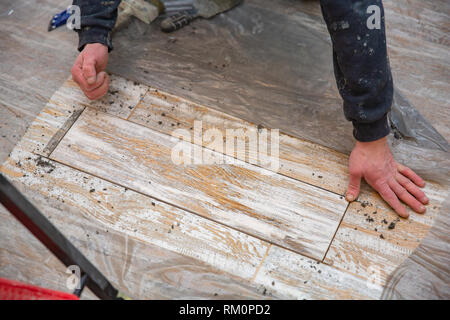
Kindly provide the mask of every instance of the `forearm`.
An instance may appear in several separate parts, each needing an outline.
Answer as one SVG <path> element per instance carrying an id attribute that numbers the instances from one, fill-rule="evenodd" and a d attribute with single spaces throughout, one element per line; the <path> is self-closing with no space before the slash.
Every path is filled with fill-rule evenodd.
<path id="1" fill-rule="evenodd" d="M 354 135 L 357 140 L 367 142 L 379 139 L 389 134 L 389 127 L 387 121 L 387 113 L 392 105 L 393 89 L 392 78 L 387 53 L 383 6 L 381 0 L 321 0 L 322 12 L 332 39 L 334 70 L 338 88 L 344 102 L 344 116 L 354 124 Z M 367 21 L 371 14 L 366 12 L 369 5 L 377 5 L 380 9 L 380 28 L 368 29 Z"/>
<path id="2" fill-rule="evenodd" d="M 80 7 L 81 15 L 81 29 L 77 30 L 79 37 L 79 41 L 78 50 L 83 50 L 84 46 L 89 43 L 100 43 L 108 46 L 110 52 L 112 50 L 111 33 L 117 18 L 117 9 L 121 1 L 122 0 L 74 0 L 72 4 Z"/>

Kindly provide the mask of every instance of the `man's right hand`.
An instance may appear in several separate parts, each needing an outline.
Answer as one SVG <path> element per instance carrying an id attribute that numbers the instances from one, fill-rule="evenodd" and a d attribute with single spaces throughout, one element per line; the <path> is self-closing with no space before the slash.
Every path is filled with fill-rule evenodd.
<path id="1" fill-rule="evenodd" d="M 86 96 L 91 100 L 99 99 L 105 95 L 108 90 L 109 84 L 109 77 L 104 71 L 107 65 L 108 59 L 108 47 L 99 43 L 94 43 L 92 44 L 87 44 L 77 58 L 72 69 L 72 76 L 74 80 L 80 87 Z"/>

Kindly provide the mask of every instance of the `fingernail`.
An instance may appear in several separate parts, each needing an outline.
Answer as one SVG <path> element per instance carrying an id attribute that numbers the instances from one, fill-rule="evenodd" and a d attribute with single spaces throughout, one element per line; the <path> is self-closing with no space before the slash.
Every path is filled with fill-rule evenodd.
<path id="1" fill-rule="evenodd" d="M 96 79 L 95 77 L 91 77 L 87 79 L 87 82 L 90 84 L 95 83 Z"/>
<path id="2" fill-rule="evenodd" d="M 398 212 L 400 216 L 405 217 L 403 218 L 408 218 L 409 216 L 409 214 L 407 210 L 403 205 Z"/>
<path id="3" fill-rule="evenodd" d="M 353 194 L 347 194 L 346 197 L 347 201 L 351 202 L 355 200 L 355 198 Z"/>
<path id="4" fill-rule="evenodd" d="M 425 212 L 426 208 L 425 206 L 421 205 L 419 208 L 419 209 L 421 212 Z"/>
<path id="5" fill-rule="evenodd" d="M 422 198 L 422 202 L 424 203 L 428 203 L 429 200 L 426 196 Z"/>

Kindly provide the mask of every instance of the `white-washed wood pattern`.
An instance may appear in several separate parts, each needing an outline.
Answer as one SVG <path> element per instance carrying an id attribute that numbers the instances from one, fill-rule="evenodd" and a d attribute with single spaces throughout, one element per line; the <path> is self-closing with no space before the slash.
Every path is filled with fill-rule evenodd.
<path id="1" fill-rule="evenodd" d="M 133 82 L 117 76 L 112 75 L 110 88 L 106 96 L 99 100 L 91 101 L 86 97 L 75 82 L 71 79 L 67 80 L 53 95 L 42 111 L 31 125 L 20 142 L 22 148 L 26 150 L 32 150 L 36 153 L 41 155 L 48 156 L 56 146 L 70 127 L 87 105 L 116 116 L 124 118 L 128 117 L 133 109 L 144 95 L 148 89 L 147 87 Z"/>
<path id="2" fill-rule="evenodd" d="M 170 135 L 177 129 L 183 129 L 192 130 L 195 121 L 202 121 L 203 130 L 218 129 L 225 138 L 227 129 L 242 129 L 242 134 L 238 137 L 245 138 L 244 134 L 252 131 L 260 132 L 262 128 L 257 125 L 213 109 L 189 101 L 162 91 L 150 88 L 143 99 L 133 111 L 128 120 Z M 347 156 L 333 150 L 280 132 L 279 141 L 279 161 L 280 165 L 276 172 L 340 194 L 344 194 L 348 179 Z M 251 152 L 247 148 L 244 155 L 239 155 L 240 159 L 260 165 L 269 170 L 273 169 L 268 165 L 259 164 L 257 155 Z M 209 141 L 202 140 L 202 145 L 216 151 L 225 151 L 225 146 L 221 150 L 214 149 L 214 145 L 209 145 Z M 268 154 L 270 157 L 270 131 L 268 137 Z"/>
<path id="3" fill-rule="evenodd" d="M 434 219 L 441 209 L 441 205 L 449 191 L 438 184 L 428 182 L 424 190 L 430 200 L 426 213 L 422 215 L 408 209 L 410 215 L 408 219 L 399 218 L 396 214 L 382 198 L 365 183 L 357 202 L 351 203 L 346 213 L 327 254 L 324 262 L 333 266 L 374 282 L 384 285 L 388 277 L 413 251 L 427 234 L 433 223 Z"/>
<path id="4" fill-rule="evenodd" d="M 208 218 L 320 260 L 323 258 L 347 205 L 347 201 L 338 195 L 235 159 L 235 164 L 211 165 L 175 165 L 171 159 L 171 150 L 176 144 L 185 143 L 149 129 L 94 110 L 87 108 L 72 127 L 52 154 L 53 159 L 124 186 L 173 204 Z M 192 157 L 196 157 L 203 148 L 189 144 L 194 149 Z"/>
<path id="5" fill-rule="evenodd" d="M 76 207 L 69 206 L 54 197 L 43 196 L 40 192 L 20 183 L 18 178 L 14 183 L 58 228 L 121 292 L 134 299 L 263 299 L 269 297 L 264 294 L 264 286 L 254 284 L 232 274 L 224 272 L 200 261 L 133 238 L 126 233 L 118 232 L 103 223 L 81 214 Z M 9 213 L 5 212 L 0 207 L 0 216 L 2 220 L 0 243 L 0 276 L 17 280 L 55 290 L 69 291 L 66 286 L 67 275 L 66 267 Z M 81 299 L 97 299 L 87 288 L 83 292 Z M 278 298 L 273 294 L 271 298 Z"/>
<path id="6" fill-rule="evenodd" d="M 449 91 L 446 79 L 448 72 L 448 38 L 447 33 L 448 10 L 441 10 L 449 6 L 445 1 L 391 0 L 385 2 L 386 23 L 392 27 L 387 30 L 388 34 L 393 72 L 397 74 L 397 84 L 408 97 L 445 137 L 449 138 L 448 113 L 442 111 L 449 110 L 446 97 Z M 239 78 L 231 77 L 242 67 L 232 55 L 233 63 L 224 70 L 217 70 L 207 64 L 204 55 L 192 54 L 189 46 L 201 48 L 191 41 L 198 37 L 199 33 L 208 39 L 208 32 L 214 36 L 219 32 L 228 32 L 234 20 L 224 20 L 225 24 L 210 29 L 211 23 L 197 24 L 197 33 L 190 34 L 168 44 L 166 35 L 154 33 L 152 41 L 143 42 L 140 37 L 130 37 L 137 28 L 132 28 L 120 38 L 123 49 L 131 47 L 133 51 L 118 50 L 115 62 L 109 66 L 125 76 L 149 83 L 155 83 L 162 88 L 169 88 L 179 95 L 188 96 L 211 105 L 216 103 L 215 94 L 223 85 L 236 87 L 237 98 L 217 105 L 227 112 L 238 110 L 235 114 L 252 119 L 255 109 L 262 109 L 257 103 L 249 103 L 248 97 L 260 96 L 263 91 L 243 89 Z M 48 16 L 60 2 L 51 0 L 36 8 L 24 1 L 17 1 L 13 16 L 1 20 L 2 31 L 6 31 L 2 63 L 0 99 L 9 107 L 19 106 L 27 112 L 37 114 L 59 81 L 63 79 L 76 54 L 73 45 L 73 35 L 64 31 L 56 35 L 34 26 L 40 23 L 42 16 Z M 185 287 L 186 291 L 181 293 L 177 290 L 167 291 L 160 297 L 175 298 L 189 297 L 189 292 L 203 288 L 208 284 L 208 277 L 194 278 L 197 271 L 201 273 L 201 268 L 193 267 L 191 276 L 180 276 L 176 271 L 184 268 L 184 261 L 180 259 L 179 268 L 170 268 L 170 258 L 165 268 L 173 277 L 168 276 L 166 272 L 151 274 L 148 279 L 171 279 L 175 285 L 181 280 L 192 277 L 194 285 L 190 286 L 184 282 L 179 283 L 179 289 Z M 292 19 L 303 19 L 307 22 L 316 21 L 315 26 L 321 26 L 322 32 L 326 34 L 318 4 L 311 1 L 294 2 L 288 6 L 294 5 L 295 9 L 274 3 L 269 10 L 283 14 L 289 9 Z M 18 274 L 32 270 L 30 278 L 53 270 L 36 263 L 41 257 L 27 254 L 18 262 L 10 254 L 6 255 Z M 143 292 L 148 288 L 149 298 L 156 298 L 162 287 L 158 282 L 152 287 L 144 280 L 141 285 Z M 264 81 L 264 89 L 281 85 L 272 79 L 266 80 L 267 72 L 258 77 Z M 13 139 L 15 133 L 2 123 L 3 133 L 7 134 L 11 146 L 20 138 Z M 289 90 L 299 94 L 293 98 L 308 96 L 309 92 L 294 84 Z M 300 134 L 312 130 L 292 125 L 292 130 Z M 118 246 L 109 251 L 127 254 L 128 248 Z M 107 268 L 126 273 L 112 261 Z M 211 60 L 215 65 L 227 56 L 221 54 Z M 318 102 L 316 110 L 330 102 L 330 98 Z M 336 92 L 325 96 L 337 98 L 332 103 L 339 104 L 339 98 Z M 280 45 L 274 52 L 283 55 L 285 47 Z M 8 12 L 10 4 L 5 1 L 1 6 Z M 25 126 L 31 122 L 31 117 L 22 120 Z M 107 245 L 109 239 L 101 239 L 98 243 Z M 258 1 L 248 1 L 263 6 L 271 2 L 262 3 Z M 52 281 L 53 277 L 48 276 L 42 285 Z M 38 41 L 28 41 L 32 33 Z M 283 91 L 282 95 L 292 97 L 292 93 Z M 228 46 L 236 47 L 236 42 L 229 41 Z M 245 9 L 249 11 L 259 6 L 253 5 Z M 78 234 L 74 234 L 74 240 L 83 238 Z M 223 277 L 218 280 L 225 282 L 230 277 Z M 273 116 L 272 110 L 267 107 L 269 116 Z M 170 252 L 162 250 L 165 258 Z M 239 50 L 246 49 L 238 42 Z M 145 262 L 142 271 L 148 272 Z M 16 26 L 25 26 L 26 32 Z M 248 51 L 243 51 L 244 58 L 248 55 Z M 226 52 L 226 46 L 218 50 Z M 289 128 L 289 122 L 285 121 L 285 127 Z M 127 286 L 129 279 L 121 285 Z M 241 92 L 248 92 L 242 98 Z M 5 156 L 11 149 L 5 149 Z M 215 56 L 208 52 L 207 57 Z M 159 269 L 156 262 L 154 270 Z M 349 133 L 346 142 L 351 138 Z M 181 85 L 190 87 L 185 89 Z"/>
<path id="7" fill-rule="evenodd" d="M 282 299 L 378 299 L 381 295 L 382 287 L 375 284 L 369 283 L 365 280 L 346 272 L 339 272 L 334 268 L 281 248 L 276 246 L 271 246 L 268 254 L 254 280 L 255 283 L 265 286 L 270 294 L 272 292 L 279 292 L 283 294 Z"/>
<path id="8" fill-rule="evenodd" d="M 310 298 L 332 299 L 338 297 L 365 297 L 361 292 L 362 280 L 320 263 L 326 277 L 314 276 L 318 264 L 314 260 L 181 210 L 59 163 L 16 148 L 0 169 L 36 205 L 119 289 L 133 298 L 150 299 L 187 299 L 210 298 L 226 299 L 297 298 Z M 64 267 L 49 253 L 41 254 L 41 245 L 29 235 L 32 241 L 20 242 L 21 237 L 14 238 L 17 228 L 1 232 L 6 235 L 10 232 L 13 236 L 0 239 L 1 247 L 8 247 L 9 239 L 16 241 L 14 255 L 0 250 L 0 266 L 22 259 L 21 270 L 35 269 L 40 270 L 57 270 L 54 278 L 45 276 L 30 282 L 38 284 L 51 282 L 54 289 L 63 289 Z M 282 273 L 286 273 L 285 280 L 280 273 L 272 278 L 266 273 L 276 265 L 284 267 Z M 46 266 L 31 263 L 27 266 L 22 256 L 45 260 Z M 20 279 L 28 281 L 32 275 L 38 275 L 31 270 L 29 275 L 23 275 Z M 295 268 L 297 261 L 302 261 L 303 268 Z M 303 283 L 305 278 L 315 280 Z M 15 223 L 18 228 L 26 232 L 19 224 Z M 296 286 L 297 282 L 304 285 Z"/>
<path id="9" fill-rule="evenodd" d="M 262 241 L 222 225 L 135 192 L 56 163 L 25 152 L 18 151 L 7 160 L 1 170 L 10 177 L 15 177 L 32 189 L 40 192 L 44 196 L 51 196 L 58 199 L 63 199 L 65 204 L 76 208 L 83 214 L 105 224 L 110 228 L 159 247 L 186 255 L 242 278 L 251 278 L 267 250 L 268 244 Z"/>
<path id="10" fill-rule="evenodd" d="M 73 102 L 86 106 L 90 106 L 113 115 L 126 119 L 131 113 L 134 108 L 144 96 L 148 89 L 148 87 L 112 74 L 110 76 L 110 86 L 106 95 L 100 99 L 92 101 L 87 98 L 76 83 L 72 79 L 68 79 L 58 91 L 59 95 L 58 102 L 62 102 L 69 105 Z M 49 100 L 52 101 L 53 97 Z"/>
<path id="11" fill-rule="evenodd" d="M 4 207 L 0 206 L 0 218 L 2 223 L 0 225 L 0 277 L 23 282 L 29 284 L 43 287 L 49 289 L 72 293 L 66 286 L 66 282 L 68 275 L 66 272 L 66 267 L 17 220 L 12 214 L 7 211 Z M 84 299 L 92 299 L 96 297 L 86 289 L 81 297 Z M 47 214 L 53 213 L 58 210 L 47 206 L 39 207 Z M 30 199 L 30 191 L 26 190 L 27 198 L 35 204 L 34 199 Z M 72 222 L 74 217 L 70 217 L 65 221 Z M 43 199 L 40 203 L 45 203 L 47 199 Z M 20 187 L 18 183 L 13 184 Z M 63 213 L 67 214 L 67 210 Z"/>

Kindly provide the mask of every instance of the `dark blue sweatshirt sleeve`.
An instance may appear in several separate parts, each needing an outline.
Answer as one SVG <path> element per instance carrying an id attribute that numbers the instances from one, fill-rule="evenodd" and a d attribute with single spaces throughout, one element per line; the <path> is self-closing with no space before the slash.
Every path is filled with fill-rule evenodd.
<path id="1" fill-rule="evenodd" d="M 79 51 L 83 50 L 84 46 L 89 43 L 100 43 L 108 46 L 110 52 L 112 50 L 111 31 L 115 24 L 117 17 L 117 9 L 121 1 L 122 0 L 73 0 L 73 5 L 76 5 L 80 7 L 81 15 L 81 29 L 77 30 L 79 37 L 79 42 L 78 49 Z"/>
<path id="2" fill-rule="evenodd" d="M 381 0 L 320 0 L 322 12 L 332 39 L 334 70 L 338 89 L 343 100 L 345 118 L 353 123 L 354 131 L 354 136 L 357 140 L 365 142 L 377 140 L 385 136 L 390 132 L 387 120 L 387 114 L 391 107 L 393 96 L 393 83 L 387 53 L 384 17 L 384 12 Z M 369 28 L 366 21 L 373 15 L 366 10 L 372 5 L 376 5 L 380 10 L 380 28 Z"/>

